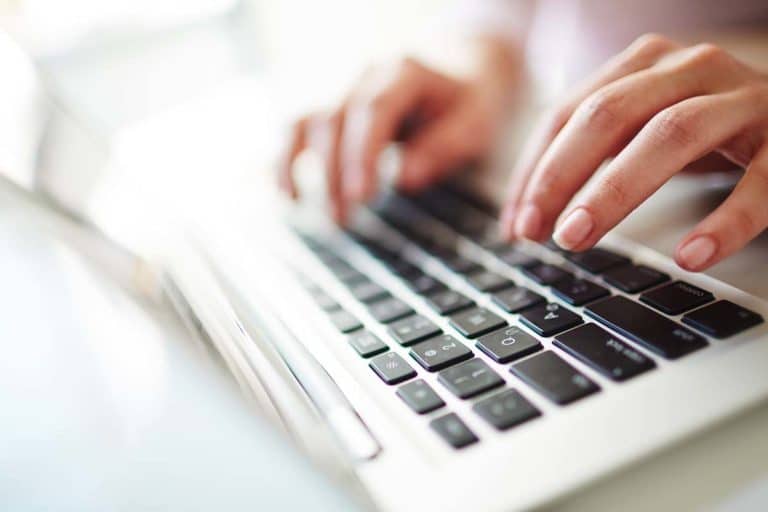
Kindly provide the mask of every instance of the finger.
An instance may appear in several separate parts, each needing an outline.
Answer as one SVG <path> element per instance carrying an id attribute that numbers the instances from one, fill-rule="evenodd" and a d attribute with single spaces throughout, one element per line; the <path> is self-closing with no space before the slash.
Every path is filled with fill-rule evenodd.
<path id="1" fill-rule="evenodd" d="M 326 178 L 327 191 L 332 218 L 338 223 L 343 225 L 346 221 L 347 208 L 342 193 L 340 155 L 340 144 L 344 122 L 344 110 L 339 110 L 333 113 L 316 116 L 312 122 L 311 131 L 311 146 L 321 157 Z"/>
<path id="2" fill-rule="evenodd" d="M 416 191 L 433 185 L 452 171 L 456 170 L 483 152 L 489 144 L 493 128 L 482 116 L 478 117 L 472 105 L 468 105 L 435 121 L 406 143 L 403 150 L 403 161 L 398 179 L 398 187 L 407 191 Z"/>
<path id="3" fill-rule="evenodd" d="M 606 159 L 611 156 L 656 113 L 684 99 L 704 92 L 698 75 L 702 70 L 694 71 L 685 66 L 665 66 L 646 69 L 624 77 L 600 89 L 590 96 L 579 106 L 541 158 L 527 184 L 522 199 L 527 214 L 516 227 L 516 235 L 538 240 L 549 236 L 557 218 L 575 194 Z M 527 219 L 536 222 L 523 222 Z"/>
<path id="4" fill-rule="evenodd" d="M 766 101 L 760 98 L 764 93 L 753 87 L 728 93 L 691 98 L 662 111 L 654 117 L 605 169 L 605 174 L 592 184 L 561 222 L 554 235 L 555 241 L 565 249 L 580 251 L 590 247 L 671 177 L 691 162 L 710 152 L 768 115 L 765 105 Z"/>
<path id="5" fill-rule="evenodd" d="M 725 202 L 694 228 L 684 239 L 676 250 L 675 259 L 682 268 L 691 271 L 699 271 L 704 270 L 739 250 L 768 227 L 768 145 L 767 143 L 753 160 L 745 174 Z"/>
<path id="6" fill-rule="evenodd" d="M 401 64 L 394 80 L 370 93 L 363 94 L 351 101 L 344 128 L 344 138 L 342 143 L 343 191 L 347 201 L 365 201 L 373 195 L 377 182 L 376 174 L 379 157 L 384 148 L 396 138 L 400 125 L 419 104 L 425 96 L 429 95 L 431 100 L 439 103 L 451 94 L 453 87 L 451 82 L 414 61 L 407 60 Z"/>
<path id="7" fill-rule="evenodd" d="M 651 66 L 667 53 L 679 47 L 678 43 L 654 34 L 650 34 L 641 37 L 625 50 L 610 60 L 580 86 L 558 107 L 552 110 L 542 118 L 524 146 L 521 156 L 513 172 L 501 221 L 502 235 L 508 238 L 514 238 L 514 224 L 519 208 L 519 203 L 529 178 L 545 151 L 570 118 L 578 105 L 582 103 L 589 95 L 615 80 Z"/>
<path id="8" fill-rule="evenodd" d="M 281 189 L 293 199 L 298 199 L 298 190 L 295 183 L 293 169 L 295 161 L 298 156 L 307 146 L 307 132 L 308 118 L 304 117 L 293 124 L 286 148 L 283 152 L 278 171 L 278 184 Z"/>

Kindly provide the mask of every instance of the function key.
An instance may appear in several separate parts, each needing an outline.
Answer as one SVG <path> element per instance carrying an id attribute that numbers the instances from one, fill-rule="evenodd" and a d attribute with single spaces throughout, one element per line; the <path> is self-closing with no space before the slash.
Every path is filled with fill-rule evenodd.
<path id="1" fill-rule="evenodd" d="M 575 253 L 566 253 L 566 258 L 574 264 L 591 273 L 596 274 L 601 273 L 610 268 L 625 264 L 630 263 L 630 259 L 624 256 L 608 250 L 600 248 L 593 248 L 586 251 Z"/>
<path id="2" fill-rule="evenodd" d="M 644 265 L 634 265 L 630 264 L 614 268 L 607 271 L 602 276 L 605 282 L 627 293 L 637 293 L 667 281 L 670 279 L 668 275 Z"/>
<path id="3" fill-rule="evenodd" d="M 467 280 L 473 287 L 482 292 L 491 292 L 514 286 L 513 282 L 507 278 L 496 273 L 486 270 L 482 270 L 468 275 Z"/>
<path id="4" fill-rule="evenodd" d="M 616 381 L 623 381 L 656 367 L 653 361 L 622 341 L 612 334 L 593 323 L 588 323 L 559 335 L 555 339 L 554 344 L 609 378 Z"/>
<path id="5" fill-rule="evenodd" d="M 505 383 L 486 363 L 479 359 L 475 358 L 455 366 L 445 369 L 438 374 L 438 380 L 455 395 L 464 399 L 469 398 L 490 389 L 501 386 Z"/>
<path id="6" fill-rule="evenodd" d="M 709 292 L 683 281 L 676 281 L 667 285 L 648 291 L 640 296 L 640 300 L 665 313 L 671 315 L 676 315 L 710 302 L 714 300 L 714 296 Z"/>
<path id="7" fill-rule="evenodd" d="M 386 383 L 392 385 L 405 381 L 416 376 L 416 373 L 410 365 L 399 355 L 393 352 L 390 352 L 376 356 L 369 363 L 370 368 Z"/>
<path id="8" fill-rule="evenodd" d="M 581 317 L 556 303 L 550 303 L 543 306 L 539 306 L 535 308 L 527 310 L 521 313 L 521 320 L 538 334 L 545 337 L 551 336 L 582 323 Z"/>
<path id="9" fill-rule="evenodd" d="M 383 323 L 388 323 L 411 314 L 413 313 L 413 309 L 409 305 L 398 299 L 390 296 L 389 298 L 381 299 L 369 305 L 369 311 L 376 320 Z"/>
<path id="10" fill-rule="evenodd" d="M 610 294 L 609 290 L 589 280 L 573 277 L 559 281 L 553 285 L 553 290 L 555 294 L 571 305 L 578 306 L 591 302 L 604 297 Z"/>
<path id="11" fill-rule="evenodd" d="M 426 318 L 420 315 L 413 315 L 392 323 L 389 328 L 390 334 L 395 338 L 397 342 L 403 346 L 407 346 L 430 337 L 440 334 L 441 332 L 440 328 Z"/>
<path id="12" fill-rule="evenodd" d="M 357 300 L 366 303 L 371 302 L 389 295 L 386 289 L 374 282 L 368 279 L 356 282 L 350 286 L 350 291 Z"/>
<path id="13" fill-rule="evenodd" d="M 757 325 L 763 323 L 763 317 L 759 314 L 726 300 L 722 300 L 687 314 L 682 318 L 683 322 L 700 331 L 717 338 L 726 338 Z"/>
<path id="14" fill-rule="evenodd" d="M 365 330 L 352 334 L 348 339 L 349 344 L 355 349 L 360 356 L 367 358 L 388 351 L 388 346 L 381 341 L 377 336 L 370 332 Z"/>
<path id="15" fill-rule="evenodd" d="M 417 379 L 399 387 L 396 393 L 413 411 L 419 414 L 425 414 L 442 407 L 446 404 L 425 381 L 421 379 Z"/>
<path id="16" fill-rule="evenodd" d="M 540 304 L 544 304 L 545 298 L 529 289 L 522 287 L 513 287 L 493 294 L 492 298 L 495 303 L 509 313 L 516 313 Z"/>
<path id="17" fill-rule="evenodd" d="M 535 266 L 523 269 L 523 273 L 538 283 L 546 286 L 551 285 L 561 280 L 573 275 L 561 268 L 550 264 L 543 263 Z"/>
<path id="18" fill-rule="evenodd" d="M 511 366 L 510 371 L 515 375 L 536 389 L 555 403 L 562 405 L 568 404 L 598 391 L 600 387 L 586 377 L 551 351 L 546 351 Z"/>
<path id="19" fill-rule="evenodd" d="M 492 396 L 477 403 L 473 406 L 473 410 L 498 430 L 506 430 L 532 419 L 541 416 L 540 411 L 535 407 L 516 390 L 510 389 Z"/>
<path id="20" fill-rule="evenodd" d="M 506 321 L 497 315 L 483 308 L 475 307 L 474 308 L 454 314 L 450 320 L 451 325 L 467 338 L 474 338 L 503 326 L 506 325 Z"/>
<path id="21" fill-rule="evenodd" d="M 430 426 L 440 437 L 454 448 L 458 449 L 472 444 L 478 441 L 477 437 L 464 423 L 455 413 L 449 413 L 430 422 Z"/>
<path id="22" fill-rule="evenodd" d="M 423 341 L 412 346 L 410 354 L 422 367 L 431 372 L 437 371 L 472 357 L 472 351 L 465 346 L 450 335 L 442 335 L 440 336 Z"/>
<path id="23" fill-rule="evenodd" d="M 341 309 L 333 312 L 329 315 L 332 322 L 340 332 L 344 333 L 348 333 L 356 330 L 362 328 L 362 323 L 352 314 L 345 310 Z"/>
<path id="24" fill-rule="evenodd" d="M 641 344 L 650 350 L 668 359 L 675 359 L 706 346 L 707 342 L 700 336 L 658 313 L 623 296 L 613 296 L 586 307 L 585 312 L 599 322 Z"/>
<path id="25" fill-rule="evenodd" d="M 517 326 L 511 326 L 485 335 L 481 337 L 477 340 L 476 345 L 480 350 L 499 363 L 506 363 L 511 361 L 541 350 L 542 346 L 540 342 L 532 336 Z"/>
<path id="26" fill-rule="evenodd" d="M 449 314 L 474 305 L 473 301 L 457 291 L 447 289 L 433 294 L 427 297 L 428 304 L 438 313 L 442 315 Z"/>

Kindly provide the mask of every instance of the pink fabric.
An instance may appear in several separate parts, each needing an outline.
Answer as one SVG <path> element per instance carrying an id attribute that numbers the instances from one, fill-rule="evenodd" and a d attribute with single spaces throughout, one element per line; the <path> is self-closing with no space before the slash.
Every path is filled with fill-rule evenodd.
<path id="1" fill-rule="evenodd" d="M 672 35 L 680 33 L 741 24 L 768 24 L 768 0 L 460 0 L 458 8 L 452 11 L 450 26 L 457 29 L 476 32 L 491 32 L 527 42 L 529 60 L 537 76 L 547 79 L 553 90 L 562 89 L 580 78 L 644 33 L 655 32 Z"/>

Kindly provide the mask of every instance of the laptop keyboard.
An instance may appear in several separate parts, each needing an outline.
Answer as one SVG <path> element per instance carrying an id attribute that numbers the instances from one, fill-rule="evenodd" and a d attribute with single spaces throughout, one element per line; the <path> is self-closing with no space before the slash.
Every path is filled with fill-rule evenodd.
<path id="1" fill-rule="evenodd" d="M 495 237 L 496 224 L 491 212 L 450 190 L 436 189 L 417 197 L 404 197 L 394 193 L 371 207 L 371 212 L 399 234 L 400 244 L 364 233 L 348 232 L 349 238 L 406 285 L 410 294 L 396 294 L 352 265 L 329 244 L 300 232 L 303 242 L 385 330 L 389 337 L 381 339 L 361 320 L 345 309 L 327 292 L 303 277 L 308 292 L 339 331 L 347 336 L 350 347 L 385 385 L 397 386 L 394 392 L 415 414 L 435 414 L 429 427 L 453 448 L 462 448 L 480 440 L 459 415 L 447 409 L 441 394 L 446 392 L 464 400 L 476 397 L 472 412 L 501 432 L 545 415 L 525 397 L 535 393 L 562 407 L 601 392 L 600 386 L 557 353 L 566 354 L 613 382 L 624 382 L 657 368 L 654 355 L 672 361 L 709 346 L 707 336 L 724 339 L 764 322 L 760 315 L 684 281 L 672 281 L 667 274 L 603 247 L 570 254 L 548 243 L 545 251 L 557 252 L 580 271 L 547 261 L 523 244 L 502 244 Z M 405 246 L 415 246 L 504 311 L 518 316 L 516 325 L 476 303 L 473 298 L 454 288 L 405 253 Z M 499 265 L 518 269 L 524 278 L 513 280 L 460 250 L 466 242 L 492 256 Z M 412 306 L 420 301 L 436 314 L 446 318 L 451 330 L 447 332 Z M 549 288 L 561 302 L 551 302 L 529 286 L 531 282 Z M 438 390 L 418 376 L 415 366 L 437 375 Z M 499 374 L 499 365 L 506 365 L 518 384 L 512 389 Z M 390 349 L 395 344 L 408 348 L 408 358 Z M 568 306 L 583 307 L 584 317 Z M 549 349 L 540 340 L 552 337 Z M 681 323 L 670 317 L 682 314 Z"/>

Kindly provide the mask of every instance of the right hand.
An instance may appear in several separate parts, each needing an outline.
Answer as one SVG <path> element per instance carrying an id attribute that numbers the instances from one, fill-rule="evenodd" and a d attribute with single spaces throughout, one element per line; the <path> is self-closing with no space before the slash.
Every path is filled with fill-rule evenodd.
<path id="1" fill-rule="evenodd" d="M 417 190 L 432 184 L 462 165 L 483 157 L 493 144 L 500 123 L 506 91 L 493 79 L 476 78 L 461 80 L 437 72 L 412 59 L 406 59 L 396 65 L 368 73 L 344 102 L 330 113 L 317 113 L 301 118 L 295 123 L 279 173 L 280 187 L 293 199 L 299 196 L 293 176 L 293 165 L 298 155 L 307 148 L 316 151 L 323 159 L 333 219 L 342 225 L 345 221 L 352 205 L 369 200 L 376 193 L 378 160 L 382 151 L 392 142 L 402 142 L 402 162 L 396 185 L 407 191 Z"/>

